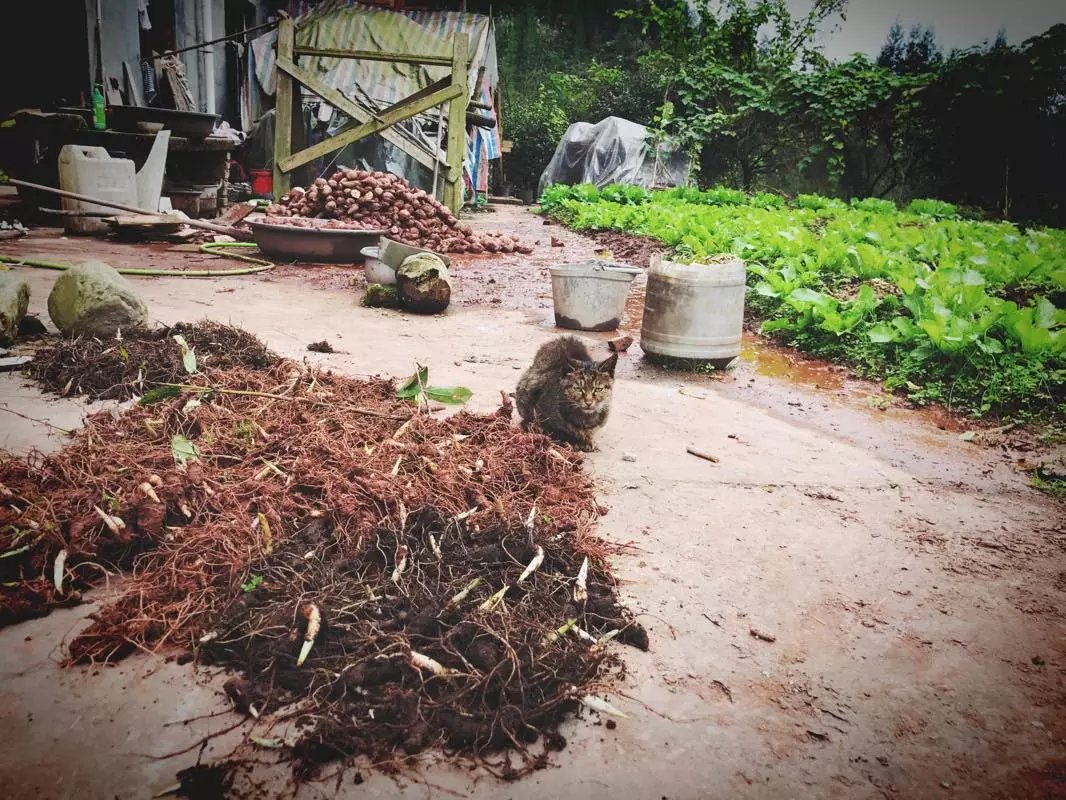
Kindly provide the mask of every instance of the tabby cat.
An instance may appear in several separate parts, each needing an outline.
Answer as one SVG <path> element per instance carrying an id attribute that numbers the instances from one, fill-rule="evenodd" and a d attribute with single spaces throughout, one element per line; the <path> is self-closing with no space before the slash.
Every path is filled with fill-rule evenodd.
<path id="1" fill-rule="evenodd" d="M 605 423 L 609 412 L 617 354 L 613 354 L 604 361 L 595 362 L 582 341 L 572 336 L 563 336 L 548 342 L 539 348 L 530 367 L 520 378 L 515 395 L 518 410 L 525 427 L 535 420 L 544 431 L 558 440 L 572 444 L 579 450 L 594 450 L 592 437 Z"/>

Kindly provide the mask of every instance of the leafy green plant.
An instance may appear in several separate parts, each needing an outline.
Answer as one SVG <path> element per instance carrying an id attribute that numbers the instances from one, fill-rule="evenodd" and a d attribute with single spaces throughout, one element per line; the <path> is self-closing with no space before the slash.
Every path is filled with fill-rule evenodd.
<path id="1" fill-rule="evenodd" d="M 250 593 L 254 591 L 262 584 L 264 579 L 261 575 L 251 575 L 248 581 L 241 585 L 241 590 L 246 593 Z"/>
<path id="2" fill-rule="evenodd" d="M 429 386 L 428 381 L 429 372 L 428 367 L 417 365 L 416 372 L 402 383 L 396 391 L 397 398 L 411 400 L 420 405 L 427 405 L 430 400 L 448 404 L 463 404 L 469 400 L 472 395 L 472 390 L 462 386 L 450 387 L 443 387 Z"/>

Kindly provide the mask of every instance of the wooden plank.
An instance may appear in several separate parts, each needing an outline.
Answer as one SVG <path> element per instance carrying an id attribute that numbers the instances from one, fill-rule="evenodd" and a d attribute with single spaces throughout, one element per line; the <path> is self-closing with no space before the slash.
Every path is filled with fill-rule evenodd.
<path id="1" fill-rule="evenodd" d="M 469 88 L 467 84 L 467 64 L 468 38 L 465 33 L 459 33 L 454 36 L 451 70 L 452 89 L 456 93 L 449 104 L 447 153 L 448 171 L 445 176 L 443 195 L 443 203 L 458 217 L 461 211 L 463 196 L 462 170 L 465 153 L 467 104 L 469 99 Z"/>
<path id="2" fill-rule="evenodd" d="M 296 55 L 367 60 L 433 66 L 451 66 L 453 59 L 449 56 L 439 56 L 398 53 L 390 53 L 382 51 L 361 51 L 312 47 L 308 46 L 296 46 L 294 51 Z"/>
<path id="3" fill-rule="evenodd" d="M 406 98 L 382 111 L 377 118 L 304 149 L 299 152 L 278 160 L 276 165 L 287 172 L 337 150 L 351 143 L 380 132 L 402 121 L 455 98 L 461 98 L 465 93 L 465 87 L 456 87 L 454 84 L 413 102 Z M 302 83 L 305 77 L 313 79 L 306 84 L 309 88 L 316 92 L 325 85 L 312 76 L 307 75 L 300 70 Z"/>
<path id="4" fill-rule="evenodd" d="M 279 57 L 276 62 L 279 70 L 307 87 L 328 103 L 360 123 L 368 123 L 381 117 L 350 98 L 335 88 L 328 85 L 316 75 L 298 66 L 290 59 L 283 59 Z M 432 155 L 390 128 L 378 131 L 386 140 L 406 153 L 429 169 L 433 168 L 434 159 Z M 449 86 L 450 82 L 447 77 L 414 93 L 400 102 L 409 102 L 421 99 Z"/>
<path id="5" fill-rule="evenodd" d="M 287 170 L 282 168 L 282 162 L 289 158 L 291 153 L 294 95 L 294 82 L 288 73 L 278 70 L 277 75 L 273 189 L 274 198 L 276 202 L 291 188 L 292 180 Z M 292 62 L 295 39 L 295 30 L 292 18 L 283 17 L 279 22 L 277 45 L 277 60 Z"/>

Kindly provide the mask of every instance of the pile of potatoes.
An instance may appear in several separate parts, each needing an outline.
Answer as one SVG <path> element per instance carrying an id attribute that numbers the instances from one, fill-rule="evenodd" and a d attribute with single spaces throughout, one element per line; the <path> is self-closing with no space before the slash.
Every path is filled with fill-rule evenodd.
<path id="1" fill-rule="evenodd" d="M 390 173 L 341 168 L 328 178 L 318 178 L 309 188 L 295 187 L 282 198 L 279 204 L 271 204 L 266 211 L 270 223 L 329 229 L 385 230 L 390 238 L 438 252 L 471 253 L 532 253 L 532 248 L 523 245 L 514 237 L 506 234 L 475 232 L 469 225 L 461 224 L 448 208 L 423 190 L 411 187 L 404 179 Z"/>

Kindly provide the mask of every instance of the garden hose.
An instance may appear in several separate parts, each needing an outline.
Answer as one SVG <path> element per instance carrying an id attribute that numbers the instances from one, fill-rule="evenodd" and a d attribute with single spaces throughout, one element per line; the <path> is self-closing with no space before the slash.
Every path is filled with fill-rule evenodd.
<path id="1" fill-rule="evenodd" d="M 256 247 L 256 244 L 248 242 L 215 242 L 200 245 L 200 251 L 212 255 L 233 258 L 252 263 L 257 266 L 227 270 L 176 270 L 122 267 L 116 270 L 119 274 L 152 277 L 172 277 L 205 278 L 236 276 L 260 273 L 274 269 L 276 265 L 271 262 L 250 256 L 234 253 L 215 252 L 224 248 L 241 248 Z M 0 255 L 0 263 L 62 271 L 71 268 L 72 264 L 68 264 Z"/>

